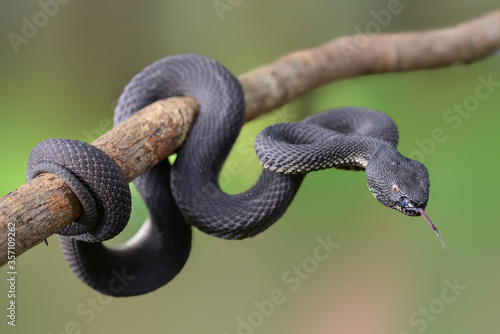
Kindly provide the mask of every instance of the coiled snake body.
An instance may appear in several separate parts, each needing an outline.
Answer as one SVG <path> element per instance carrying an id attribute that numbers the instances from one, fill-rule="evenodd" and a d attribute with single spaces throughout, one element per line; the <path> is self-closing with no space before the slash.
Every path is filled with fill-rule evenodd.
<path id="1" fill-rule="evenodd" d="M 115 124 L 122 122 L 139 110 L 157 100 L 180 95 L 192 96 L 199 104 L 199 114 L 172 167 L 165 160 L 135 180 L 134 184 L 146 204 L 150 216 L 132 240 L 116 248 L 105 247 L 101 242 L 118 234 L 128 221 L 130 210 L 130 193 L 123 173 L 112 159 L 89 144 L 67 139 L 52 139 L 40 143 L 31 152 L 28 165 L 27 180 L 45 171 L 61 176 L 78 196 L 84 208 L 83 216 L 58 232 L 64 254 L 71 268 L 84 283 L 103 293 L 116 296 L 138 295 L 157 289 L 175 277 L 185 264 L 191 249 L 191 224 L 208 234 L 227 239 L 241 239 L 261 233 L 282 216 L 293 199 L 307 172 L 328 168 L 365 169 L 370 190 L 379 201 L 408 215 L 420 215 L 427 204 L 429 184 L 427 169 L 418 162 L 404 157 L 397 151 L 398 131 L 391 119 L 378 111 L 355 107 L 335 109 L 311 117 L 301 122 L 276 124 L 263 130 L 256 139 L 255 146 L 259 160 L 264 168 L 258 181 L 248 191 L 235 195 L 224 193 L 218 185 L 219 172 L 244 122 L 245 104 L 241 85 L 222 65 L 206 57 L 195 55 L 176 55 L 157 61 L 135 76 L 125 88 L 115 109 Z"/>

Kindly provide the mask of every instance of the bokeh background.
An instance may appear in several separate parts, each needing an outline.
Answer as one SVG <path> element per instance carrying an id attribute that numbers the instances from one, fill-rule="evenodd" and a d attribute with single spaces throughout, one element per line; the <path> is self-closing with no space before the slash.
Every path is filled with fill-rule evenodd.
<path id="1" fill-rule="evenodd" d="M 273 122 L 300 120 L 307 115 L 336 106 L 355 105 L 381 110 L 394 118 L 400 129 L 400 151 L 424 161 L 431 175 L 431 195 L 427 211 L 440 230 L 451 251 L 445 256 L 438 240 L 423 218 L 408 217 L 380 205 L 367 190 L 364 172 L 334 170 L 309 174 L 287 214 L 265 233 L 245 241 L 223 241 L 195 231 L 191 256 L 184 270 L 170 284 L 145 296 L 117 299 L 104 298 L 78 280 L 67 266 L 55 235 L 48 239 L 49 247 L 40 244 L 17 259 L 17 327 L 7 326 L 7 269 L 3 266 L 0 287 L 0 333 L 205 333 L 209 334 L 262 333 L 370 333 L 374 334 L 453 333 L 500 333 L 498 314 L 500 308 L 498 223 L 500 87 L 496 86 L 460 123 L 446 121 L 442 116 L 455 105 L 470 101 L 482 78 L 500 82 L 500 56 L 468 65 L 458 64 L 443 69 L 361 77 L 336 82 L 304 96 L 273 113 L 247 124 L 237 144 L 239 149 L 229 157 L 240 166 L 239 173 L 225 174 L 224 189 L 234 193 L 247 189 L 258 176 L 260 168 L 254 155 L 247 153 L 257 132 Z M 198 53 L 217 59 L 238 76 L 296 50 L 313 47 L 340 36 L 353 34 L 374 19 L 371 12 L 386 9 L 389 1 L 227 1 L 66 1 L 31 38 L 16 51 L 7 36 L 11 31 L 19 35 L 25 22 L 44 9 L 37 0 L 0 2 L 0 196 L 23 184 L 27 158 L 32 147 L 46 138 L 67 137 L 90 142 L 109 129 L 116 100 L 129 79 L 146 65 L 165 56 L 180 53 Z M 381 32 L 396 32 L 446 27 L 480 16 L 498 7 L 498 0 L 401 1 L 402 9 Z M 139 228 L 147 213 L 134 191 L 133 217 L 128 227 L 111 245 L 125 241 Z M 323 262 L 313 259 L 320 238 L 340 245 Z M 441 128 L 446 138 L 430 145 L 433 130 Z M 282 296 L 271 308 L 265 301 L 281 290 Z M 292 271 L 300 265 L 303 274 Z M 218 13 L 215 5 L 227 10 Z M 267 305 L 263 312 L 257 305 Z"/>

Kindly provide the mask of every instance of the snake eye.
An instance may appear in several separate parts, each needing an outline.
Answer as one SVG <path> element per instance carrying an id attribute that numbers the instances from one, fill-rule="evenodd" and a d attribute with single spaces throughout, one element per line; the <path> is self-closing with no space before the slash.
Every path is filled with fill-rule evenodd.
<path id="1" fill-rule="evenodd" d="M 396 193 L 400 192 L 399 191 L 399 189 L 397 185 L 392 185 L 392 191 Z"/>

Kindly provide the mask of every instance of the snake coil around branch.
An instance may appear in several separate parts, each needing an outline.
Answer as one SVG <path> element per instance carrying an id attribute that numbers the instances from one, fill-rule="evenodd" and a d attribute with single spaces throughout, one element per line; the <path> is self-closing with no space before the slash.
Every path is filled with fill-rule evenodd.
<path id="1" fill-rule="evenodd" d="M 128 221 L 130 210 L 130 193 L 122 171 L 110 157 L 93 146 L 70 139 L 51 139 L 38 144 L 29 156 L 27 180 L 43 172 L 53 173 L 63 178 L 78 196 L 84 208 L 84 216 L 58 232 L 65 256 L 71 268 L 83 282 L 102 293 L 118 296 L 129 296 L 147 293 L 165 285 L 180 272 L 188 258 L 191 248 L 191 225 L 211 235 L 227 239 L 243 239 L 263 232 L 281 217 L 291 203 L 307 172 L 329 168 L 343 168 L 365 170 L 369 189 L 381 203 L 411 216 L 424 214 L 429 194 L 429 175 L 424 165 L 401 155 L 397 150 L 398 129 L 389 117 L 375 110 L 356 107 L 338 108 L 315 115 L 297 123 L 281 123 L 264 129 L 257 137 L 255 147 L 259 160 L 264 168 L 257 182 L 247 191 L 234 195 L 223 192 L 218 183 L 219 174 L 245 120 L 245 104 L 243 91 L 239 81 L 217 61 L 198 55 L 187 54 L 167 57 L 148 66 L 131 80 L 120 97 L 115 112 L 115 124 L 119 124 L 146 106 L 158 100 L 174 96 L 191 96 L 199 104 L 199 114 L 187 138 L 179 150 L 173 167 L 165 160 L 133 181 L 148 208 L 148 219 L 134 237 L 123 245 L 113 248 L 104 246 L 101 242 L 118 234 Z M 133 278 L 118 290 L 110 284 L 120 270 Z"/>

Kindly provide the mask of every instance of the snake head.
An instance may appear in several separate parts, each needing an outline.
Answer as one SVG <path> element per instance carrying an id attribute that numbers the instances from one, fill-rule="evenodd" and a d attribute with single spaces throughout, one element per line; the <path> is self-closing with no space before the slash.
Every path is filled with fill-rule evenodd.
<path id="1" fill-rule="evenodd" d="M 395 147 L 388 145 L 382 145 L 373 155 L 366 167 L 366 174 L 368 186 L 373 195 L 383 204 L 410 216 L 417 216 L 421 215 L 420 209 L 425 209 L 428 200 L 430 183 L 427 168 L 420 162 L 404 157 L 397 151 Z"/>
<path id="2" fill-rule="evenodd" d="M 404 157 L 397 151 L 395 147 L 388 144 L 387 146 L 383 145 L 377 149 L 365 167 L 368 185 L 371 192 L 382 204 L 395 209 L 409 216 L 418 216 L 423 215 L 438 237 L 445 251 L 448 249 L 436 227 L 424 211 L 428 201 L 430 184 L 427 168 L 420 162 Z"/>

